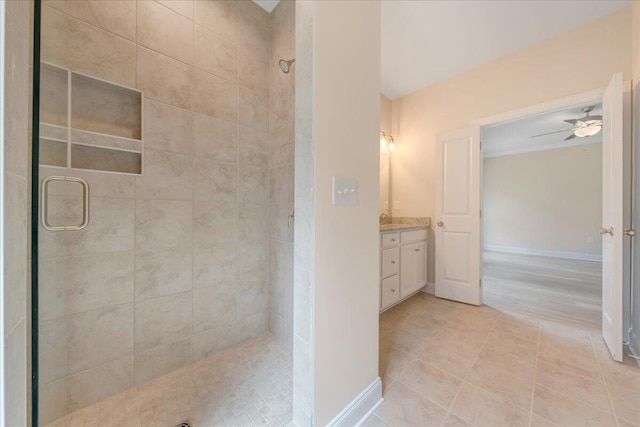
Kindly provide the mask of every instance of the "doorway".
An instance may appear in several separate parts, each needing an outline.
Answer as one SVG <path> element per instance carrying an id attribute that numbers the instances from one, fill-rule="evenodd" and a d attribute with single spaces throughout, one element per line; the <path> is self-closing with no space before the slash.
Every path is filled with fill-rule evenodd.
<path id="1" fill-rule="evenodd" d="M 602 222 L 602 127 L 602 103 L 587 103 L 505 122 L 488 125 L 482 128 L 483 154 L 482 182 L 483 208 L 483 300 L 485 304 L 515 314 L 553 321 L 600 333 L 602 320 L 602 246 L 598 230 Z M 594 123 L 594 128 L 584 136 L 576 128 L 587 122 Z"/>

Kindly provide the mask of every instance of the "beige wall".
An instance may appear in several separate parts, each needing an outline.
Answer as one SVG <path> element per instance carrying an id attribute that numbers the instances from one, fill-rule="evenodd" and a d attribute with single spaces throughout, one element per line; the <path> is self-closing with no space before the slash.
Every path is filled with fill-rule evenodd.
<path id="1" fill-rule="evenodd" d="M 484 160 L 483 209 L 484 249 L 502 250 L 572 258 L 601 259 L 601 241 L 598 231 L 601 221 L 602 201 L 602 143 L 593 143 L 569 147 L 489 158 Z"/>
<path id="2" fill-rule="evenodd" d="M 381 147 L 380 156 L 380 197 L 379 201 L 380 209 L 380 213 L 385 213 L 390 216 L 390 209 L 391 205 L 390 196 L 390 171 L 391 153 Z M 391 132 L 391 108 L 392 104 L 390 99 L 381 94 L 380 97 L 380 131 L 390 134 Z"/>
<path id="3" fill-rule="evenodd" d="M 378 266 L 379 147 L 377 143 L 380 123 L 380 86 L 379 63 L 380 6 L 378 1 L 328 2 L 298 2 L 296 8 L 296 52 L 297 58 L 296 105 L 296 218 L 294 263 L 296 334 L 294 344 L 294 419 L 297 425 L 325 426 L 354 399 L 378 378 L 378 309 L 379 305 Z M 358 181 L 358 203 L 354 206 L 333 206 L 332 201 L 332 176 L 352 177 Z M 305 326 L 312 319 L 312 329 L 298 329 L 298 314 Z M 313 306 L 310 314 L 298 301 L 305 301 Z M 304 372 L 312 370 L 312 378 Z M 307 288 L 311 295 L 303 296 Z"/>
<path id="4" fill-rule="evenodd" d="M 636 232 L 640 232 L 640 1 L 636 0 L 633 4 L 633 52 L 632 56 L 633 102 L 633 128 L 634 162 L 635 175 L 632 225 Z M 640 238 L 636 237 L 632 239 L 633 272 L 632 285 L 634 294 L 631 321 L 632 332 L 631 341 L 631 345 L 632 349 L 636 355 L 640 355 L 640 251 Z"/>
<path id="5" fill-rule="evenodd" d="M 4 330 L 0 331 L 4 350 L 4 383 L 4 413 L 0 415 L 0 425 L 11 426 L 26 426 L 29 418 L 27 397 L 30 386 L 29 376 L 30 372 L 29 353 L 30 341 L 29 272 L 28 274 L 30 252 L 28 228 L 30 219 L 29 206 L 30 166 L 31 68 L 32 15 L 33 2 L 5 2 L 4 50 L 0 53 L 4 56 L 4 99 L 0 100 L 4 108 L 3 150 L 4 156 L 3 180 L 4 214 L 3 233 L 4 269 L 3 273 Z"/>
<path id="6" fill-rule="evenodd" d="M 269 184 L 278 189 L 277 201 L 293 203 L 292 165 L 270 159 L 269 129 L 281 116 L 269 118 L 270 68 L 278 67 L 270 59 L 271 16 L 253 2 L 184 1 L 180 2 L 130 1 L 101 3 L 43 1 L 43 59 L 94 76 L 145 90 L 144 126 L 145 160 L 143 177 L 73 171 L 87 179 L 92 189 L 90 227 L 78 233 L 41 232 L 41 371 L 42 421 L 47 421 L 168 372 L 267 331 L 269 312 L 269 209 L 270 203 Z M 49 168 L 42 168 L 43 175 L 60 172 Z M 278 256 L 287 257 L 286 248 Z"/>
<path id="7" fill-rule="evenodd" d="M 606 86 L 614 72 L 622 71 L 626 80 L 631 77 L 631 9 L 621 11 L 499 59 L 437 84 L 392 101 L 393 133 L 399 139 L 393 157 L 392 193 L 394 200 L 400 200 L 400 210 L 392 212 L 394 216 L 435 216 L 435 141 L 439 133 L 469 126 L 473 120 Z M 435 248 L 429 247 L 429 281 L 433 281 Z"/>

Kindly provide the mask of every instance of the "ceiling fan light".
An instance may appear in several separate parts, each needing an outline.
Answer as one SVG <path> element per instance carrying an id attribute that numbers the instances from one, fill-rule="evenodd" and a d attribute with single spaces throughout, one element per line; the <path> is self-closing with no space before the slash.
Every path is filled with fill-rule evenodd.
<path id="1" fill-rule="evenodd" d="M 602 127 L 600 124 L 595 124 L 591 125 L 588 125 L 575 130 L 574 134 L 578 137 L 589 137 L 595 135 L 601 131 Z"/>

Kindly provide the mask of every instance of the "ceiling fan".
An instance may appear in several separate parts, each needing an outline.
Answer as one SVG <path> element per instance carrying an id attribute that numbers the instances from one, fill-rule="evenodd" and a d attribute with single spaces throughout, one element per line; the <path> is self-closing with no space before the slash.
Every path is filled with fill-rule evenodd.
<path id="1" fill-rule="evenodd" d="M 572 133 L 565 140 L 570 140 L 577 137 L 581 138 L 596 135 L 602 128 L 602 115 L 596 115 L 592 116 L 589 114 L 596 106 L 588 106 L 581 109 L 587 115 L 579 119 L 563 120 L 572 125 L 574 128 L 557 131 L 531 136 L 533 138 L 559 133 L 571 131 Z"/>

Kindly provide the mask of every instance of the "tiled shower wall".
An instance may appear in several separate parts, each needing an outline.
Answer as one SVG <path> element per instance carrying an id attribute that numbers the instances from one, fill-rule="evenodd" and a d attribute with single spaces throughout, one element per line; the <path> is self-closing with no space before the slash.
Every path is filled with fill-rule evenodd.
<path id="1" fill-rule="evenodd" d="M 292 349 L 293 323 L 293 220 L 288 218 L 294 213 L 294 157 L 295 101 L 294 94 L 296 65 L 292 65 L 288 74 L 283 73 L 278 66 L 279 59 L 291 60 L 295 55 L 295 3 L 291 1 L 281 1 L 272 13 L 271 30 L 271 48 L 269 73 L 270 79 L 269 106 L 269 138 L 270 142 L 269 171 L 270 236 L 269 329 L 285 346 Z"/>
<path id="2" fill-rule="evenodd" d="M 269 319 L 269 246 L 290 253 L 291 237 L 286 228 L 275 227 L 269 236 L 269 208 L 288 211 L 293 197 L 279 190 L 292 162 L 269 155 L 269 123 L 278 135 L 284 111 L 278 98 L 271 99 L 275 114 L 269 115 L 270 37 L 270 16 L 252 2 L 191 1 L 44 1 L 42 17 L 42 60 L 100 78 L 144 90 L 144 176 L 140 177 L 92 172 L 68 172 L 86 178 L 91 187 L 91 224 L 81 232 L 42 232 L 40 241 L 41 339 L 41 421 L 45 423 L 74 410 L 188 364 L 267 330 Z M 61 190 L 51 196 L 52 214 L 63 218 L 80 207 L 78 198 Z M 41 167 L 42 175 L 66 173 L 57 169 Z"/>
<path id="3" fill-rule="evenodd" d="M 4 177 L 3 200 L 5 212 L 3 227 L 4 271 L 0 272 L 5 280 L 2 298 L 4 313 L 4 329 L 0 333 L 5 351 L 4 361 L 4 413 L 0 412 L 0 425 L 11 426 L 26 426 L 28 418 L 28 378 L 30 373 L 28 360 L 30 326 L 28 305 L 29 269 L 28 225 L 30 217 L 29 213 L 30 159 L 29 154 L 31 105 L 30 100 L 31 76 L 30 67 L 33 3 L 28 1 L 4 2 L 6 25 L 3 29 L 5 37 L 5 46 L 0 52 L 4 57 L 4 97 L 0 99 L 4 104 L 4 127 L 3 131 L 4 151 Z"/>

